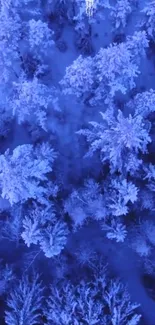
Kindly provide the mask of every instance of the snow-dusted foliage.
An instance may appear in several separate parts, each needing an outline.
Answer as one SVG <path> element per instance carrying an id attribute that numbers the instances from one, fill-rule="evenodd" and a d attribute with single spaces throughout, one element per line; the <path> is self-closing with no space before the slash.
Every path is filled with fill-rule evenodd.
<path id="1" fill-rule="evenodd" d="M 130 114 L 127 118 L 123 115 L 122 111 L 118 111 L 117 117 L 115 117 L 112 111 L 108 110 L 104 113 L 101 113 L 102 119 L 103 119 L 102 123 L 90 122 L 91 130 L 87 129 L 78 131 L 77 133 L 86 137 L 87 140 L 90 145 L 89 151 L 87 155 L 91 156 L 94 152 L 99 151 L 101 160 L 104 164 L 107 161 L 110 165 L 111 170 L 112 172 L 117 170 L 121 171 L 125 169 L 130 172 L 130 165 L 128 165 L 128 161 L 130 161 L 132 156 L 138 155 L 139 152 L 145 153 L 147 150 L 147 145 L 151 142 L 151 138 L 149 135 L 149 130 L 142 116 L 141 115 L 133 116 Z"/>
<path id="2" fill-rule="evenodd" d="M 104 219 L 106 216 L 107 209 L 105 205 L 104 196 L 103 196 L 101 187 L 95 182 L 91 179 L 90 179 L 86 181 L 85 180 L 84 186 L 78 189 L 79 190 L 74 190 L 65 202 L 64 206 L 65 210 L 70 216 L 73 221 L 73 225 L 75 228 L 83 225 L 86 221 L 86 220 L 90 218 L 98 220 Z"/>
<path id="3" fill-rule="evenodd" d="M 111 215 L 116 216 L 126 215 L 129 211 L 128 204 L 130 203 L 134 204 L 133 203 L 137 201 L 138 192 L 138 188 L 130 181 L 126 181 L 128 180 L 118 177 L 112 180 L 107 184 L 105 197 L 106 201 L 106 205 L 109 211 L 109 214 L 113 214 Z"/>
<path id="4" fill-rule="evenodd" d="M 138 208 L 142 209 L 141 210 L 141 211 L 146 210 L 155 211 L 155 210 L 154 193 L 146 187 L 145 188 L 140 190 L 139 194 L 139 198 L 137 204 L 138 204 Z"/>
<path id="5" fill-rule="evenodd" d="M 144 16 L 142 20 L 141 25 L 147 32 L 150 37 L 154 39 L 155 37 L 155 2 L 154 0 L 152 1 L 148 1 L 145 6 L 141 12 L 142 12 Z"/>
<path id="6" fill-rule="evenodd" d="M 155 246 L 155 223 L 152 221 L 146 221 L 142 222 L 141 226 L 141 230 L 144 235 L 150 243 L 151 245 Z"/>
<path id="7" fill-rule="evenodd" d="M 40 246 L 44 253 L 46 257 L 50 258 L 56 255 L 60 254 L 60 253 L 64 248 L 66 244 L 67 241 L 68 231 L 67 227 L 65 223 L 61 221 L 57 221 L 53 226 L 50 226 L 43 230 L 40 242 Z"/>
<path id="8" fill-rule="evenodd" d="M 81 25 L 85 19 L 87 14 L 86 9 L 86 1 L 84 0 L 75 0 L 77 1 L 73 2 L 74 8 L 74 13 L 73 17 L 74 21 L 75 21 L 79 24 Z"/>
<path id="9" fill-rule="evenodd" d="M 145 258 L 149 258 L 151 255 L 152 254 L 155 243 L 154 237 L 155 233 L 155 224 L 153 220 L 144 220 L 141 218 L 136 226 L 134 224 L 133 226 L 129 233 L 130 239 L 130 244 L 133 249 L 140 257 Z"/>
<path id="10" fill-rule="evenodd" d="M 1 71 L 0 80 L 0 85 L 4 85 L 3 83 L 9 82 L 10 84 L 10 78 L 14 76 L 15 74 L 14 67 L 16 62 L 19 57 L 19 44 L 21 37 L 21 22 L 20 18 L 17 13 L 13 11 L 9 11 L 9 13 L 8 13 L 1 9 L 0 12 L 0 67 Z"/>
<path id="11" fill-rule="evenodd" d="M 5 46 L 6 52 L 7 50 L 9 51 L 10 49 L 10 55 L 12 52 L 12 56 L 14 53 L 14 58 L 17 58 L 18 55 L 19 43 L 21 35 L 21 22 L 20 18 L 17 13 L 14 13 L 14 11 L 9 11 L 8 15 L 7 13 L 6 15 L 1 9 L 0 14 L 0 18 L 1 28 L 0 32 L 1 46 L 1 51 L 2 53 L 3 49 L 2 45 Z M 6 57 L 8 53 L 5 53 Z"/>
<path id="12" fill-rule="evenodd" d="M 24 230 L 21 235 L 25 243 L 29 248 L 31 244 L 38 244 L 39 241 L 41 236 L 41 231 L 39 222 L 39 218 L 37 215 L 35 219 L 34 213 L 33 215 L 27 216 L 26 215 L 23 221 L 23 226 Z"/>
<path id="13" fill-rule="evenodd" d="M 129 201 L 133 203 L 137 200 L 137 193 L 138 191 L 136 187 L 132 182 L 128 181 L 125 179 L 117 178 L 119 179 L 113 179 L 111 183 L 113 188 L 118 192 L 120 196 L 122 196 L 123 199 L 125 204 L 127 204 Z"/>
<path id="14" fill-rule="evenodd" d="M 134 62 L 139 65 L 140 63 L 140 59 L 146 56 L 146 50 L 149 46 L 149 40 L 148 40 L 146 31 L 137 31 L 139 32 L 135 32 L 132 36 L 127 36 L 126 41 L 126 45 L 132 56 Z"/>
<path id="15" fill-rule="evenodd" d="M 128 89 L 134 88 L 135 84 L 134 79 L 138 76 L 139 72 L 138 66 L 134 62 L 133 64 L 132 53 L 128 49 L 125 43 L 117 44 L 110 45 L 107 49 L 100 48 L 99 53 L 95 56 L 94 62 L 96 69 L 96 73 L 97 81 L 99 82 L 99 86 L 97 90 L 96 89 L 96 94 L 97 98 L 102 98 L 104 95 L 104 93 L 109 94 L 113 97 L 117 91 L 121 91 L 124 95 Z"/>
<path id="16" fill-rule="evenodd" d="M 142 257 L 146 257 L 150 255 L 151 249 L 150 245 L 147 242 L 144 236 L 140 235 L 138 236 L 134 239 L 133 240 L 131 245 L 133 249 L 136 253 Z"/>
<path id="17" fill-rule="evenodd" d="M 15 275 L 13 271 L 12 266 L 7 264 L 5 265 L 1 265 L 3 264 L 1 260 L 0 261 L 0 296 L 6 293 L 10 288 L 10 287 L 15 279 Z"/>
<path id="18" fill-rule="evenodd" d="M 116 177 L 112 180 L 107 179 L 100 187 L 97 183 L 94 183 L 91 179 L 85 182 L 83 187 L 82 187 L 77 191 L 74 190 L 68 198 L 65 203 L 65 210 L 69 215 L 73 221 L 73 226 L 74 230 L 76 230 L 90 220 L 95 220 L 99 221 L 103 220 L 103 229 L 105 226 L 105 230 L 109 232 L 108 238 L 112 237 L 119 241 L 123 241 L 127 234 L 125 226 L 121 224 L 119 220 L 114 221 L 112 216 L 117 217 L 127 215 L 129 211 L 129 205 L 133 204 L 137 201 L 138 195 L 138 189 L 132 182 L 127 180 L 120 177 Z M 110 221 L 110 225 L 108 224 Z"/>
<path id="19" fill-rule="evenodd" d="M 86 284 L 80 284 L 77 288 L 69 283 L 65 283 L 58 288 L 51 286 L 51 294 L 47 302 L 48 303 L 47 308 L 47 314 L 48 324 L 51 324 L 51 322 L 55 322 L 53 323 L 58 324 L 64 323 L 62 324 L 67 325 L 75 324 L 80 325 L 81 319 L 85 320 L 87 324 L 97 324 L 100 319 L 101 322 L 101 316 L 103 319 L 103 314 L 102 310 L 103 308 L 101 303 L 95 302 L 95 292 L 89 288 Z"/>
<path id="20" fill-rule="evenodd" d="M 27 80 L 23 77 L 17 82 L 13 82 L 13 87 L 12 94 L 9 101 L 9 105 L 12 110 L 12 114 L 17 117 L 18 123 L 20 124 L 27 121 L 33 121 L 42 128 L 46 131 L 47 115 L 49 106 L 51 106 L 57 110 L 58 108 L 57 103 L 57 99 L 56 90 L 54 87 L 49 89 L 47 86 L 39 82 L 38 78 L 34 77 L 33 80 Z"/>
<path id="21" fill-rule="evenodd" d="M 11 205 L 12 205 L 21 201 L 25 201 L 31 198 L 38 200 L 42 199 L 46 193 L 46 189 L 43 185 L 43 181 L 46 185 L 48 179 L 46 174 L 52 171 L 52 164 L 56 157 L 55 153 L 48 143 L 44 143 L 34 150 L 33 145 L 27 144 L 19 146 L 14 149 L 12 155 L 8 149 L 3 155 L 0 155 L 0 178 L 1 196 L 6 199 L 8 199 Z"/>
<path id="22" fill-rule="evenodd" d="M 59 288 L 55 286 L 51 286 L 51 293 L 47 301 L 47 306 L 46 317 L 49 325 L 54 322 L 56 325 L 60 324 L 69 325 L 74 324 L 80 324 L 78 319 L 76 319 L 76 323 L 75 323 L 74 316 L 76 303 L 75 296 L 75 289 L 73 285 L 69 283 L 64 283 L 64 284 L 59 287 Z"/>
<path id="23" fill-rule="evenodd" d="M 10 115 L 10 112 L 5 109 L 6 108 L 1 108 L 0 111 L 0 137 L 2 137 L 6 138 L 10 132 L 11 130 L 11 125 L 12 119 Z"/>
<path id="24" fill-rule="evenodd" d="M 113 218 L 110 225 L 107 224 L 103 224 L 102 226 L 102 230 L 106 231 L 106 236 L 107 238 L 113 240 L 111 239 L 115 239 L 117 243 L 118 242 L 124 242 L 125 238 L 126 238 L 127 232 L 126 227 L 121 223 L 116 222 Z"/>
<path id="25" fill-rule="evenodd" d="M 146 174 L 147 175 L 143 178 L 148 180 L 150 181 L 153 180 L 151 181 L 155 180 L 155 166 L 151 163 L 148 165 L 144 165 L 144 171 Z"/>
<path id="26" fill-rule="evenodd" d="M 80 56 L 74 61 L 72 65 L 66 68 L 66 74 L 60 83 L 63 88 L 63 93 L 67 95 L 73 94 L 79 98 L 85 99 L 89 99 L 89 103 L 93 105 L 98 104 L 101 100 L 105 100 L 110 97 L 114 97 L 119 90 L 123 95 L 129 90 L 135 88 L 135 79 L 140 73 L 138 66 L 140 58 L 144 54 L 145 50 L 148 46 L 148 42 L 145 32 L 138 32 L 127 38 L 127 43 L 111 44 L 106 48 L 101 48 L 94 58 L 90 57 L 84 58 Z"/>
<path id="27" fill-rule="evenodd" d="M 132 89 L 135 85 L 134 78 L 138 76 L 139 72 L 137 65 L 134 63 L 132 63 L 132 56 L 126 47 L 125 43 L 118 44 L 111 45 L 106 49 L 101 48 L 98 54 L 93 59 L 89 57 L 87 58 L 83 58 L 81 57 L 74 61 L 73 65 L 72 65 L 66 69 L 66 74 L 63 79 L 60 83 L 63 87 L 64 94 L 74 94 L 78 97 L 86 98 L 86 97 L 92 97 L 91 103 L 93 104 L 97 103 L 101 100 L 106 98 L 106 96 L 114 96 L 117 91 L 121 91 L 122 93 L 126 93 L 127 89 Z"/>
<path id="28" fill-rule="evenodd" d="M 56 286 L 51 286 L 51 295 L 47 301 L 47 305 L 46 316 L 48 320 L 48 325 L 52 324 L 52 322 L 57 325 L 59 324 L 68 325 L 74 324 L 75 325 L 80 325 L 82 319 L 86 324 L 93 325 L 99 325 L 97 324 L 106 325 L 127 325 L 125 324 L 134 325 L 138 325 L 141 316 L 136 313 L 136 310 L 139 305 L 135 303 L 130 303 L 130 297 L 124 286 L 118 281 L 111 281 L 111 283 L 105 283 L 101 290 L 100 284 L 101 286 L 100 280 L 104 282 L 104 273 L 101 279 L 97 279 L 95 278 L 93 282 L 87 283 L 85 281 L 81 281 L 78 285 L 74 286 L 70 283 L 60 283 Z M 105 312 L 107 307 L 109 311 L 107 316 Z"/>
<path id="29" fill-rule="evenodd" d="M 111 282 L 105 294 L 104 298 L 106 302 L 109 309 L 111 319 L 110 320 L 112 325 L 127 325 L 125 324 L 132 325 L 136 325 L 138 324 L 141 317 L 141 316 L 136 313 L 135 311 L 139 306 L 139 304 L 130 302 L 130 296 L 127 291 L 124 287 L 121 282 L 117 281 L 111 281 Z"/>
<path id="30" fill-rule="evenodd" d="M 18 245 L 21 238 L 22 222 L 22 207 L 17 205 L 14 205 L 11 210 L 11 214 L 8 216 L 6 216 L 6 220 L 0 223 L 0 235 L 1 239 L 6 239 L 10 241 L 15 242 L 17 246 Z"/>
<path id="31" fill-rule="evenodd" d="M 112 18 L 115 30 L 116 29 L 121 28 L 125 28 L 127 23 L 127 19 L 131 13 L 132 12 L 131 1 L 127 0 L 117 0 L 115 6 L 110 9 L 112 9 L 110 14 Z"/>
<path id="32" fill-rule="evenodd" d="M 150 113 L 155 112 L 155 91 L 152 89 L 148 90 L 150 91 L 145 91 L 141 93 L 138 93 L 132 100 L 128 102 L 127 106 L 129 110 L 133 110 L 135 113 L 135 115 L 140 115 L 144 117 L 145 118 L 147 118 Z"/>
<path id="33" fill-rule="evenodd" d="M 152 191 L 153 192 L 155 192 L 155 164 L 154 166 L 151 162 L 150 164 L 145 166 L 144 164 L 143 168 L 145 173 L 144 180 L 148 181 L 147 182 L 147 185 L 148 189 Z"/>
<path id="34" fill-rule="evenodd" d="M 30 20 L 29 21 L 29 36 L 28 34 L 29 39 L 29 43 L 30 49 L 36 57 L 38 57 L 42 58 L 43 55 L 47 55 L 46 54 L 48 50 L 54 43 L 54 42 L 52 39 L 52 33 L 50 29 L 48 27 L 47 23 L 43 22 L 40 20 L 37 21 L 33 19 L 32 19 Z"/>
<path id="35" fill-rule="evenodd" d="M 21 235 L 25 243 L 29 248 L 31 244 L 39 244 L 42 251 L 44 252 L 45 256 L 49 258 L 59 254 L 66 244 L 67 240 L 68 233 L 67 224 L 62 221 L 57 221 L 53 207 L 49 208 L 51 209 L 35 206 L 34 205 L 34 209 L 32 209 L 28 215 L 27 214 L 23 220 L 23 227 L 24 229 Z"/>
<path id="36" fill-rule="evenodd" d="M 5 321 L 7 325 L 37 325 L 39 322 L 41 325 L 41 312 L 43 305 L 43 290 L 42 283 L 41 283 L 37 274 L 36 273 L 32 280 L 31 280 L 26 276 L 21 279 L 12 290 L 9 297 L 8 296 L 7 303 L 8 309 L 5 313 Z"/>
<path id="37" fill-rule="evenodd" d="M 35 1 L 33 0 L 1 0 L 0 2 L 2 7 L 3 8 L 1 9 L 5 11 L 6 9 L 8 13 L 9 8 L 10 10 L 14 7 L 15 7 L 19 8 L 20 6 L 27 5 Z M 37 1 L 35 2 L 39 4 L 39 0 L 35 0 Z"/>
<path id="38" fill-rule="evenodd" d="M 144 55 L 145 50 L 148 46 L 148 42 L 145 32 L 135 32 L 132 36 L 128 37 L 126 42 L 118 44 L 112 44 L 106 49 L 100 48 L 99 53 L 95 56 L 94 60 L 96 71 L 97 80 L 100 85 L 96 91 L 96 97 L 101 99 L 103 96 L 103 92 L 105 92 L 107 96 L 114 96 L 119 90 L 123 94 L 127 93 L 127 91 L 135 87 L 135 78 L 139 75 L 140 71 L 138 66 L 140 57 Z"/>
<path id="39" fill-rule="evenodd" d="M 61 81 L 60 84 L 62 87 L 63 94 L 70 95 L 72 94 L 75 95 L 79 98 L 81 98 L 84 96 L 86 96 L 92 91 L 93 85 L 95 81 L 95 73 L 93 70 L 93 61 L 92 57 L 84 58 L 80 55 L 73 63 L 72 65 L 66 68 L 66 73 L 64 77 Z"/>

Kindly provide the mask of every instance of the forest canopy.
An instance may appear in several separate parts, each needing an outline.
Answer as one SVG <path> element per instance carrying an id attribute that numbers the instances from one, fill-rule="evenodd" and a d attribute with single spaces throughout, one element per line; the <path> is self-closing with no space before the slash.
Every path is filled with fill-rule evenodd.
<path id="1" fill-rule="evenodd" d="M 155 325 L 155 222 L 154 218 L 155 204 L 155 35 L 155 1 L 126 0 L 0 0 L 0 271 L 0 325 Z"/>

